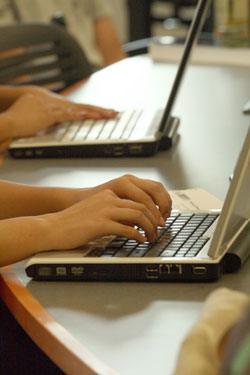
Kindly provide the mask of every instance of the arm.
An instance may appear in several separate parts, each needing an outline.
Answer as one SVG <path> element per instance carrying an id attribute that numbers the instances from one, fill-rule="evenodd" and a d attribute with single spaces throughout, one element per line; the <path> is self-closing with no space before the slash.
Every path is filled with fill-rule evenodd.
<path id="1" fill-rule="evenodd" d="M 164 225 L 164 217 L 169 214 L 171 207 L 171 200 L 168 193 L 161 184 L 150 180 L 143 180 L 130 175 L 126 175 L 90 189 L 77 189 L 33 187 L 0 181 L 0 205 L 1 209 L 0 232 L 0 266 L 6 265 L 25 258 L 39 251 L 71 249 L 85 244 L 102 236 L 109 235 L 117 235 L 143 242 L 147 239 L 152 242 L 157 238 L 157 225 Z M 136 230 L 135 225 L 145 230 L 145 237 Z"/>
<path id="2" fill-rule="evenodd" d="M 60 211 L 74 204 L 85 197 L 84 191 L 87 189 L 76 189 L 53 187 L 39 187 L 8 182 L 0 180 L 0 220 L 24 216 L 31 216 Z"/>
<path id="3" fill-rule="evenodd" d="M 14 217 L 38 215 L 61 211 L 83 200 L 103 191 L 108 190 L 112 191 L 115 195 L 122 199 L 131 200 L 145 205 L 151 211 L 160 223 L 162 217 L 166 217 L 170 214 L 171 208 L 171 199 L 168 193 L 161 183 L 150 180 L 141 179 L 131 175 L 124 175 L 124 176 L 111 180 L 105 183 L 92 188 L 78 188 L 41 187 L 19 184 L 0 180 L 0 220 Z"/>
<path id="4" fill-rule="evenodd" d="M 104 62 L 105 66 L 109 65 L 127 57 L 126 53 L 122 49 L 115 27 L 111 18 L 109 17 L 105 17 L 103 18 L 99 18 L 94 21 L 94 29 L 96 42 L 99 49 L 103 57 Z"/>
<path id="5" fill-rule="evenodd" d="M 16 100 L 23 94 L 22 89 L 19 87 L 4 85 L 0 85 L 0 112 L 4 111 L 5 110 Z"/>
<path id="6" fill-rule="evenodd" d="M 119 199 L 112 191 L 105 190 L 64 210 L 54 213 L 44 215 L 0 220 L 0 267 L 23 259 L 40 251 L 53 250 L 64 250 L 76 248 L 100 237 L 108 235 L 116 235 L 136 240 L 142 243 L 147 240 L 152 241 L 156 240 L 157 221 L 152 213 L 142 204 L 128 200 Z M 145 237 L 135 229 L 135 225 L 145 230 Z"/>

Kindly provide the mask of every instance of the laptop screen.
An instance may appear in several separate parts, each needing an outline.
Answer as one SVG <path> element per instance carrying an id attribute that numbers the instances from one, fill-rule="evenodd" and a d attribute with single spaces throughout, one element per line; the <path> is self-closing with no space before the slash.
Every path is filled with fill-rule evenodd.
<path id="1" fill-rule="evenodd" d="M 250 141 L 250 126 L 248 132 L 236 165 L 233 179 L 229 188 L 215 233 L 208 254 L 213 257 L 214 257 L 222 253 L 239 230 L 250 218 Z"/>

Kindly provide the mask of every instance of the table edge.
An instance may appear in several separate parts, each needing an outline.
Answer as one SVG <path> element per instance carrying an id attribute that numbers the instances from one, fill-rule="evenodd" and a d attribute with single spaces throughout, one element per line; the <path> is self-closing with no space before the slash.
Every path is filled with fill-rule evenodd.
<path id="1" fill-rule="evenodd" d="M 0 295 L 6 305 L 15 318 L 29 336 L 50 359 L 63 371 L 67 374 L 76 375 L 82 374 L 85 375 L 118 375 L 115 371 L 106 365 L 85 347 L 78 342 L 64 327 L 59 324 L 31 294 L 18 277 L 14 270 L 11 266 L 0 268 Z"/>

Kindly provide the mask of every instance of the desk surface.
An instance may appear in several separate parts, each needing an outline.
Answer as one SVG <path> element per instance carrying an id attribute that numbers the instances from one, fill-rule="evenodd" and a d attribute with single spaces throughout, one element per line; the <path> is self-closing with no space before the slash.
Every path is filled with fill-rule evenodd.
<path id="1" fill-rule="evenodd" d="M 21 318 L 19 305 L 14 303 L 16 298 L 20 297 L 20 290 L 32 300 L 41 314 L 45 311 L 48 316 L 37 320 L 41 332 L 49 329 L 52 338 L 59 332 L 59 340 L 54 340 L 56 347 L 46 353 L 67 373 L 76 373 L 91 374 L 91 367 L 99 374 L 141 375 L 158 374 L 170 375 L 173 369 L 178 349 L 181 341 L 199 314 L 203 301 L 212 290 L 220 286 L 225 286 L 248 292 L 250 283 L 249 260 L 239 273 L 224 276 L 217 283 L 197 284 L 168 283 L 163 284 L 127 283 L 94 283 L 34 282 L 26 277 L 24 271 L 25 262 L 19 262 L 2 273 L 2 292 L 5 298 L 10 301 L 12 312 Z M 131 173 L 141 177 L 151 178 L 163 182 L 168 189 L 181 189 L 193 187 L 200 187 L 209 191 L 220 199 L 224 199 L 229 183 L 229 176 L 233 171 L 237 156 L 248 128 L 250 119 L 242 114 L 242 107 L 249 98 L 250 77 L 248 69 L 230 68 L 207 66 L 189 66 L 173 112 L 181 118 L 178 142 L 172 150 L 159 153 L 152 158 L 128 159 L 13 160 L 6 159 L 0 169 L 0 178 L 16 182 L 47 186 L 92 186 L 126 173 Z M 168 96 L 176 69 L 174 64 L 155 64 L 146 55 L 125 60 L 94 74 L 85 85 L 75 90 L 70 96 L 74 100 L 120 109 L 135 106 L 145 107 L 149 106 L 163 107 Z M 67 367 L 62 357 L 63 349 L 72 353 L 68 366 L 73 366 L 74 361 L 79 365 L 78 370 Z M 31 330 L 34 339 L 40 345 L 39 337 Z M 20 303 L 25 311 L 25 298 L 20 298 Z M 13 300 L 9 296 L 9 290 L 13 291 Z"/>

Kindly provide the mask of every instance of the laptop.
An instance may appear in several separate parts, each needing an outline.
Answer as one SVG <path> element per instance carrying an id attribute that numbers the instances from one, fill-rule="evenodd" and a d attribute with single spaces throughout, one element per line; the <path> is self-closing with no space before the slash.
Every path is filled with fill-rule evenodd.
<path id="1" fill-rule="evenodd" d="M 172 117 L 171 113 L 192 49 L 196 41 L 203 24 L 206 15 L 210 0 L 199 0 L 186 41 L 182 57 L 176 75 L 165 109 L 156 111 L 155 109 L 129 109 L 120 113 L 117 119 L 101 120 L 89 120 L 66 122 L 59 124 L 44 131 L 33 137 L 23 138 L 14 141 L 10 144 L 9 149 L 10 154 L 16 158 L 25 158 L 98 157 L 119 157 L 150 156 L 161 150 L 169 149 L 175 142 L 177 137 L 177 131 L 179 124 L 179 118 Z"/>
<path id="2" fill-rule="evenodd" d="M 156 282 L 167 281 L 213 281 L 221 277 L 223 273 L 238 271 L 250 254 L 250 126 L 239 156 L 231 183 L 224 203 L 221 212 L 212 209 L 208 211 L 195 211 L 191 212 L 173 211 L 170 217 L 165 221 L 165 226 L 158 228 L 158 239 L 153 243 L 145 243 L 141 244 L 133 240 L 117 237 L 107 237 L 83 247 L 68 251 L 55 251 L 41 252 L 30 258 L 25 268 L 27 276 L 39 280 L 72 280 L 95 281 L 152 281 Z"/>

